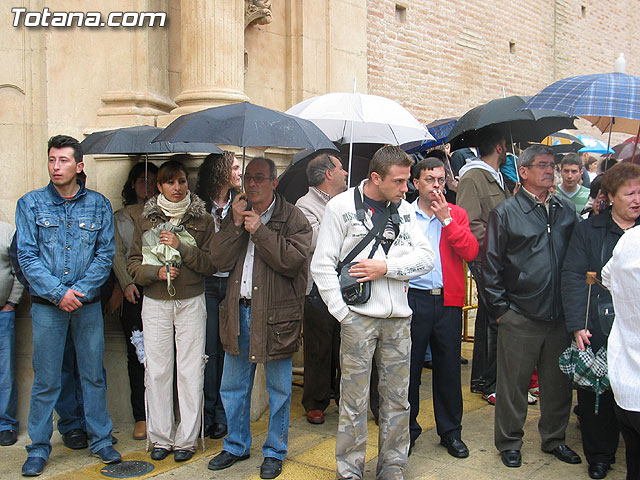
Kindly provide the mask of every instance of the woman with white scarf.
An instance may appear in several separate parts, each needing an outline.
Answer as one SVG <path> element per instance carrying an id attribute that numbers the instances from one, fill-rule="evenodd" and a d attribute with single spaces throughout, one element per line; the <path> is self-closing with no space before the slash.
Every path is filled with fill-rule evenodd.
<path id="1" fill-rule="evenodd" d="M 160 193 L 149 200 L 145 206 L 142 216 L 136 219 L 134 237 L 127 268 L 137 284 L 144 286 L 142 317 L 144 325 L 145 375 L 148 438 L 153 445 L 151 459 L 164 460 L 172 450 L 176 462 L 189 460 L 195 451 L 201 423 L 203 376 L 205 361 L 205 331 L 206 311 L 204 295 L 204 278 L 216 271 L 209 254 L 209 246 L 215 230 L 212 217 L 206 213 L 204 202 L 196 195 L 189 192 L 187 180 L 188 173 L 184 165 L 176 161 L 168 161 L 161 166 L 157 176 L 157 186 Z M 184 234 L 177 235 L 166 228 L 159 233 L 159 244 L 169 246 L 180 252 L 181 264 L 166 267 L 148 263 L 143 256 L 143 235 L 158 226 L 168 222 L 183 230 L 195 240 L 195 246 L 182 240 Z M 174 344 L 177 376 L 180 422 L 174 429 L 173 398 Z M 171 293 L 167 290 L 167 275 L 172 285 Z"/>

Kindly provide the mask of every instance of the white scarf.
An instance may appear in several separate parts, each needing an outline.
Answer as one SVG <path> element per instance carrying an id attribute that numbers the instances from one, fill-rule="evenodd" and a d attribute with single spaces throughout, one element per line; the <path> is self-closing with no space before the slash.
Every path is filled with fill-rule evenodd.
<path id="1" fill-rule="evenodd" d="M 169 219 L 170 222 L 175 225 L 179 225 L 182 219 L 191 203 L 191 195 L 189 190 L 184 199 L 178 202 L 170 202 L 162 193 L 158 194 L 157 203 L 160 208 Z"/>

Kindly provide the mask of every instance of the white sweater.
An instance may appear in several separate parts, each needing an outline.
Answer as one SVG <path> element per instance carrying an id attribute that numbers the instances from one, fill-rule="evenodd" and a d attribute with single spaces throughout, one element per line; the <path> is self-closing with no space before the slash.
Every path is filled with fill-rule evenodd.
<path id="1" fill-rule="evenodd" d="M 328 201 L 320 228 L 315 252 L 311 264 L 311 273 L 321 295 L 331 314 L 339 321 L 344 320 L 351 310 L 362 315 L 381 318 L 394 318 L 409 317 L 412 313 L 407 300 L 408 280 L 424 274 L 433 268 L 435 255 L 429 243 L 417 223 L 413 209 L 407 202 L 402 201 L 398 209 L 400 217 L 399 234 L 386 255 L 383 248 L 379 246 L 373 258 L 385 261 L 387 266 L 387 274 L 371 282 L 371 297 L 365 304 L 348 306 L 342 299 L 336 267 L 339 261 L 345 258 L 367 233 L 367 229 L 356 217 L 353 187 Z M 371 243 L 357 255 L 354 261 L 368 257 L 371 250 Z M 365 221 L 369 229 L 374 228 L 371 220 L 367 215 Z M 357 187 L 361 193 L 364 182 Z"/>

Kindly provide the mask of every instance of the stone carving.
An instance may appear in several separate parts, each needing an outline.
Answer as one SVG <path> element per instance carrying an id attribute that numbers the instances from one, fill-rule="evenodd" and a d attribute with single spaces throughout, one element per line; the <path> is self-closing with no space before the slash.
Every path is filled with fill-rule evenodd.
<path id="1" fill-rule="evenodd" d="M 245 29 L 251 25 L 254 24 L 262 25 L 271 23 L 272 19 L 272 4 L 271 0 L 245 0 Z"/>

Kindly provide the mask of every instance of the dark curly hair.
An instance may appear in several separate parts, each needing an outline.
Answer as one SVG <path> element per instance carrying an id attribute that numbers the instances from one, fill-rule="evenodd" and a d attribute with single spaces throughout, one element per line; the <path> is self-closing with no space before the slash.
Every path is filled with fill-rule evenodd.
<path id="1" fill-rule="evenodd" d="M 220 193 L 225 187 L 231 183 L 231 171 L 235 155 L 228 151 L 224 151 L 223 154 L 210 154 L 205 158 L 198 171 L 198 178 L 195 191 L 198 196 L 205 202 L 206 209 L 209 214 L 212 210 L 214 199 L 218 197 Z"/>
<path id="2" fill-rule="evenodd" d="M 144 177 L 145 173 L 145 162 L 139 162 L 132 167 L 130 171 L 127 179 L 122 189 L 121 195 L 124 205 L 133 205 L 138 201 L 135 189 L 135 183 L 140 177 Z M 157 176 L 158 167 L 152 163 L 147 163 L 147 169 L 148 173 L 152 173 Z"/>

